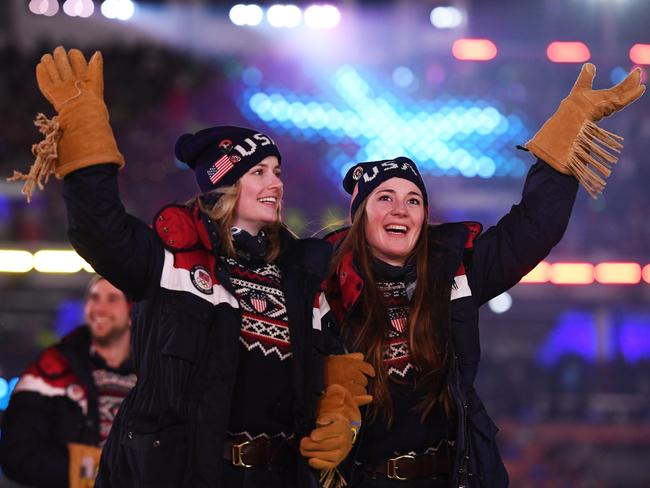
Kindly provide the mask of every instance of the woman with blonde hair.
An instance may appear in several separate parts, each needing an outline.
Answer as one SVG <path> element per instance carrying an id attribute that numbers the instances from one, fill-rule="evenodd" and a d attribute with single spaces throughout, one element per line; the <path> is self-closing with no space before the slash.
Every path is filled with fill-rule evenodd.
<path id="1" fill-rule="evenodd" d="M 322 393 L 323 361 L 313 348 L 320 317 L 312 308 L 330 257 L 330 245 L 315 239 L 299 240 L 280 223 L 280 209 L 283 193 L 280 152 L 271 137 L 254 130 L 222 125 L 179 137 L 175 156 L 193 170 L 202 194 L 186 205 L 167 205 L 155 217 L 151 228 L 126 212 L 119 198 L 116 175 L 125 162 L 116 145 L 103 98 L 102 56 L 97 51 L 87 64 L 81 51 L 59 48 L 42 57 L 36 71 L 40 90 L 59 114 L 50 121 L 41 119 L 46 139 L 37 149 L 37 160 L 27 178 L 27 191 L 52 171 L 63 180 L 71 244 L 95 269 L 136 302 L 133 315 L 133 351 L 138 382 L 122 404 L 102 454 L 96 487 L 316 487 L 317 477 L 309 465 L 322 469 L 334 467 L 351 448 L 352 432 L 343 407 L 347 393 L 341 388 L 328 388 L 317 412 L 316 405 Z M 300 457 L 298 444 L 302 438 L 307 449 Z"/>

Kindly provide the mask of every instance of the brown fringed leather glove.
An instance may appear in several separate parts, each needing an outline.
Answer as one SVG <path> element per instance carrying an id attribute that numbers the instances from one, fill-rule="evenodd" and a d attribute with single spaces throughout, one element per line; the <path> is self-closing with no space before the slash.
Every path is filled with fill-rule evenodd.
<path id="1" fill-rule="evenodd" d="M 303 456 L 308 458 L 308 462 L 311 467 L 321 470 L 336 468 L 345 458 L 351 449 L 360 425 L 361 415 L 358 407 L 349 391 L 340 385 L 333 385 L 328 387 L 319 402 L 316 413 L 317 417 L 317 427 L 311 432 L 309 437 L 304 437 L 300 443 L 300 451 Z"/>
<path id="2" fill-rule="evenodd" d="M 26 180 L 22 192 L 30 199 L 35 185 L 42 189 L 52 172 L 60 178 L 77 169 L 101 163 L 114 163 L 122 167 L 124 163 L 124 159 L 117 146 L 109 120 L 109 115 L 104 101 L 103 60 L 100 51 L 95 52 L 88 63 L 80 50 L 72 49 L 67 52 L 60 46 L 54 50 L 53 55 L 47 54 L 43 56 L 36 68 L 36 77 L 40 91 L 56 110 L 58 115 L 49 120 L 42 114 L 38 115 L 35 123 L 45 136 L 45 140 L 33 146 L 32 151 L 36 159 L 27 175 L 15 171 L 10 180 Z"/>
<path id="3" fill-rule="evenodd" d="M 602 192 L 606 183 L 605 179 L 611 174 L 611 167 L 619 158 L 611 152 L 620 152 L 622 138 L 594 125 L 600 120 L 624 108 L 639 98 L 645 92 L 645 86 L 640 83 L 641 72 L 639 68 L 632 71 L 622 82 L 611 88 L 593 91 L 592 85 L 596 70 L 593 64 L 585 63 L 568 97 L 563 100 L 555 113 L 525 146 L 532 153 L 562 173 L 574 175 L 594 199 Z"/>
<path id="4" fill-rule="evenodd" d="M 375 377 L 375 371 L 372 365 L 364 361 L 364 357 L 362 353 L 358 352 L 340 355 L 333 355 L 325 357 L 325 387 L 336 384 L 346 388 L 353 396 L 355 401 L 358 406 L 365 405 L 372 401 L 372 396 L 367 393 L 368 377 Z"/>

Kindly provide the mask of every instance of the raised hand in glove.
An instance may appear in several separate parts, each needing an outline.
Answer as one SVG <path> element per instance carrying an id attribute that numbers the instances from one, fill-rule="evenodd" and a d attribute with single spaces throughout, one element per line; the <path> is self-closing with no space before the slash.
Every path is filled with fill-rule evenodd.
<path id="1" fill-rule="evenodd" d="M 357 405 L 366 405 L 372 401 L 372 396 L 367 394 L 368 377 L 375 377 L 375 371 L 372 365 L 364 361 L 364 357 L 362 353 L 357 352 L 340 355 L 333 355 L 325 357 L 325 387 L 336 384 L 343 386 L 352 394 Z"/>
<path id="2" fill-rule="evenodd" d="M 640 68 L 633 70 L 622 82 L 611 88 L 593 91 L 592 85 L 596 70 L 593 64 L 585 63 L 569 95 L 563 100 L 555 113 L 525 146 L 536 156 L 543 160 L 562 173 L 574 175 L 593 198 L 601 193 L 606 183 L 605 179 L 611 174 L 611 167 L 619 158 L 611 152 L 621 152 L 621 137 L 604 130 L 594 124 L 600 120 L 624 108 L 639 98 L 645 92 L 645 86 L 640 83 Z"/>
<path id="3" fill-rule="evenodd" d="M 334 468 L 343 461 L 350 451 L 360 424 L 361 417 L 359 409 L 350 392 L 340 385 L 335 384 L 327 388 L 317 407 L 317 427 L 310 433 L 309 437 L 304 437 L 300 443 L 300 451 L 303 456 L 308 458 L 308 462 L 311 467 L 321 470 Z"/>
<path id="4" fill-rule="evenodd" d="M 44 54 L 36 68 L 36 77 L 40 91 L 59 114 L 49 121 L 42 113 L 37 116 L 36 124 L 45 136 L 45 140 L 31 149 L 37 159 L 27 175 L 14 172 L 13 180 L 27 180 L 23 192 L 30 197 L 35 183 L 42 189 L 42 181 L 46 182 L 52 171 L 60 179 L 69 173 L 87 166 L 104 163 L 114 163 L 120 166 L 124 166 L 124 159 L 117 146 L 109 121 L 109 115 L 104 101 L 103 60 L 100 52 L 95 52 L 88 63 L 80 50 L 72 49 L 67 52 L 59 45 L 52 54 Z"/>

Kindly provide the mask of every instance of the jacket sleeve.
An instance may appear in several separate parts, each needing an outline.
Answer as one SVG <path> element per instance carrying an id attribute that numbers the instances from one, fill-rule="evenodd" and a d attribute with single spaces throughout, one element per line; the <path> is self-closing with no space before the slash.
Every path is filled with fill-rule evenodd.
<path id="1" fill-rule="evenodd" d="M 0 442 L 0 464 L 7 477 L 22 484 L 46 488 L 62 488 L 68 486 L 68 454 L 66 445 L 56 442 L 52 432 L 56 428 L 54 400 L 34 392 L 16 392 L 12 396 L 8 407 L 3 416 L 2 435 Z"/>
<path id="2" fill-rule="evenodd" d="M 479 306 L 509 289 L 546 257 L 554 246 L 559 242 L 566 230 L 578 188 L 578 183 L 575 177 L 559 173 L 542 160 L 538 160 L 530 169 L 525 182 L 521 201 L 512 207 L 509 213 L 500 219 L 498 223 L 476 239 L 469 263 L 468 279 L 475 303 Z"/>
<path id="3" fill-rule="evenodd" d="M 164 259 L 164 252 L 161 241 L 148 226 L 126 212 L 119 198 L 117 176 L 117 168 L 113 163 L 84 168 L 71 173 L 65 177 L 63 194 L 67 210 L 69 240 L 78 253 L 91 264 L 96 271 L 133 299 L 138 300 L 144 298 L 159 283 Z"/>

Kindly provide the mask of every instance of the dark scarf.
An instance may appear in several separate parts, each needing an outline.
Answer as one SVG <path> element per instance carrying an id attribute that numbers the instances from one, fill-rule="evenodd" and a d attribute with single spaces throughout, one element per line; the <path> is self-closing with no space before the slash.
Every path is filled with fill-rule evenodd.
<path id="1" fill-rule="evenodd" d="M 373 271 L 379 280 L 396 281 L 400 281 L 404 282 L 408 298 L 410 301 L 415 292 L 417 276 L 416 262 L 415 258 L 411 258 L 406 264 L 405 266 L 395 266 L 373 257 L 371 265 Z"/>
<path id="2" fill-rule="evenodd" d="M 238 259 L 250 264 L 264 264 L 268 245 L 268 237 L 262 229 L 255 237 L 241 228 L 233 227 L 231 229 L 235 251 Z"/>

